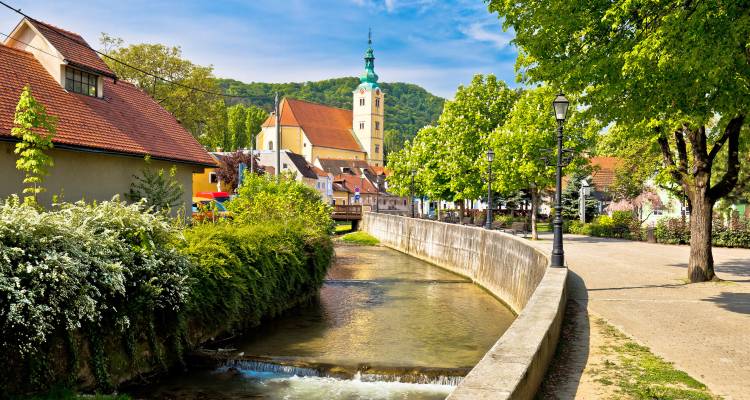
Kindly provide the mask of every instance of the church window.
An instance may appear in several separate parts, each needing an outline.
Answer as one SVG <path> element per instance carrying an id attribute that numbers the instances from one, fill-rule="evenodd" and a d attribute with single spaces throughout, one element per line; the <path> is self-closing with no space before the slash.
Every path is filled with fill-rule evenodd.
<path id="1" fill-rule="evenodd" d="M 375 130 L 380 130 L 380 125 L 379 121 L 376 121 L 375 124 Z"/>
<path id="2" fill-rule="evenodd" d="M 364 106 L 365 104 L 365 100 L 364 98 L 360 98 L 359 100 L 360 106 Z"/>
<path id="3" fill-rule="evenodd" d="M 274 142 L 270 141 L 268 143 L 268 150 L 273 150 L 273 143 Z"/>
<path id="4" fill-rule="evenodd" d="M 379 108 L 380 106 L 380 98 L 376 98 L 375 104 L 376 108 Z"/>
<path id="5" fill-rule="evenodd" d="M 375 153 L 379 153 L 380 152 L 380 148 L 379 144 L 375 144 Z"/>
<path id="6" fill-rule="evenodd" d="M 360 130 L 364 130 L 365 126 L 365 123 L 364 122 L 360 122 L 359 127 L 360 125 Z"/>

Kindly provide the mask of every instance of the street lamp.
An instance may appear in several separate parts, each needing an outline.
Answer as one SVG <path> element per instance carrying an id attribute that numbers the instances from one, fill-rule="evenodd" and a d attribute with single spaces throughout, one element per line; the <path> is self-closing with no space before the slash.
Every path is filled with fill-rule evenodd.
<path id="1" fill-rule="evenodd" d="M 411 171 L 411 176 L 410 195 L 411 215 L 412 218 L 415 218 L 414 197 L 414 182 L 416 171 L 417 170 L 413 169 Z"/>
<path id="2" fill-rule="evenodd" d="M 492 229 L 492 192 L 491 188 L 492 172 L 491 168 L 494 157 L 494 152 L 491 148 L 487 153 L 488 167 L 488 199 L 486 216 L 486 220 L 485 229 Z"/>
<path id="3" fill-rule="evenodd" d="M 555 214 L 553 225 L 553 247 L 551 261 L 551 267 L 564 267 L 563 234 L 562 203 L 562 177 L 563 155 L 563 126 L 569 106 L 569 102 L 562 92 L 556 96 L 552 103 L 557 123 L 557 151 L 556 174 Z"/>

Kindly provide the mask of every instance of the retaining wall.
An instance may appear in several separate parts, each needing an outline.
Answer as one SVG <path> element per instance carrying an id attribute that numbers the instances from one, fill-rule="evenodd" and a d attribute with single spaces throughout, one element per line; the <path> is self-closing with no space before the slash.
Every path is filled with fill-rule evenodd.
<path id="1" fill-rule="evenodd" d="M 382 244 L 470 278 L 507 304 L 519 316 L 447 399 L 533 399 L 556 348 L 565 307 L 565 284 L 567 268 L 549 268 L 549 257 L 546 251 L 523 239 L 505 233 L 467 226 L 383 214 L 365 213 L 363 220 L 363 230 L 378 238 Z"/>

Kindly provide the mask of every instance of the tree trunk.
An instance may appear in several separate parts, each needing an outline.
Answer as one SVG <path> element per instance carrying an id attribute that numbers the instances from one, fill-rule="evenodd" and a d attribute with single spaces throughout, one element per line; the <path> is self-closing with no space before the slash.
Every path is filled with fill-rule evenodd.
<path id="1" fill-rule="evenodd" d="M 538 240 L 537 221 L 537 205 L 539 195 L 538 194 L 538 190 L 534 187 L 530 189 L 531 197 L 531 240 Z"/>
<path id="2" fill-rule="evenodd" d="M 690 256 L 688 266 L 688 277 L 691 283 L 710 281 L 715 278 L 713 257 L 712 254 L 712 221 L 713 201 L 708 197 L 705 186 L 693 187 L 692 206 L 690 217 Z"/>
<path id="3" fill-rule="evenodd" d="M 441 221 L 441 204 L 442 200 L 438 199 L 437 203 L 436 212 L 437 221 Z"/>
<path id="4" fill-rule="evenodd" d="M 465 216 L 465 204 L 463 199 L 460 199 L 458 203 L 460 212 L 459 213 L 459 223 L 461 224 L 463 223 L 463 219 Z"/>

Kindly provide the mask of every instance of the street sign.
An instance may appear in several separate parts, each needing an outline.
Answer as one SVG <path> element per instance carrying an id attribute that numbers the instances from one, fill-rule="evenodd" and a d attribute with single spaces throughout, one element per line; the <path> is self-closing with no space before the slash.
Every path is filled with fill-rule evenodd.
<path id="1" fill-rule="evenodd" d="M 354 198 L 356 202 L 359 202 L 361 197 L 360 195 L 360 191 L 359 187 L 356 187 L 355 189 L 355 193 Z"/>

